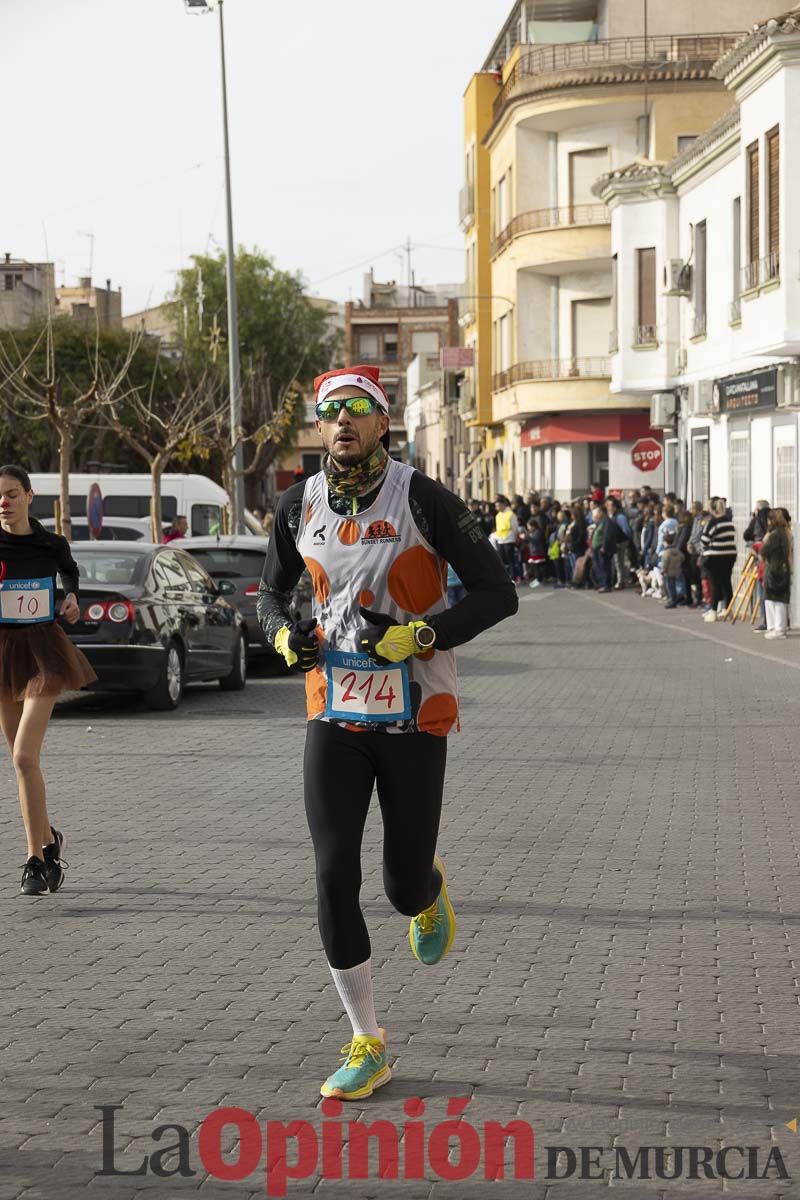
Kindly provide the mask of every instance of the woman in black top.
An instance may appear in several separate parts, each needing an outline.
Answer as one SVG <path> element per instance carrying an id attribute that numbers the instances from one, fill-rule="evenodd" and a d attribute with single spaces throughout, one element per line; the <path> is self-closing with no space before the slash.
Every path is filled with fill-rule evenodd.
<path id="1" fill-rule="evenodd" d="M 28 857 L 23 869 L 21 889 L 25 895 L 38 895 L 59 889 L 64 878 L 61 858 L 64 836 L 51 826 L 47 812 L 45 786 L 40 767 L 41 748 L 57 695 L 66 690 L 76 690 L 97 679 L 90 665 L 56 622 L 55 599 L 56 574 L 60 574 L 65 594 L 59 615 L 72 624 L 78 620 L 78 569 L 66 539 L 49 532 L 28 514 L 33 496 L 27 472 L 16 466 L 1 466 L 0 471 L 0 725 L 13 758 L 28 846 Z"/>

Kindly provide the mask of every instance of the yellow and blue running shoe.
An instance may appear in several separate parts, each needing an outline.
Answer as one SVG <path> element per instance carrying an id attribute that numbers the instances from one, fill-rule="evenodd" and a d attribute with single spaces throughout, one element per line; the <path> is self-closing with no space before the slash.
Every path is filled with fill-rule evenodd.
<path id="1" fill-rule="evenodd" d="M 437 854 L 433 862 L 442 877 L 442 885 L 439 895 L 432 905 L 411 919 L 409 931 L 409 939 L 412 951 L 417 959 L 425 965 L 432 965 L 440 961 L 448 952 L 454 939 L 456 928 L 455 914 L 448 896 L 443 863 Z"/>
<path id="2" fill-rule="evenodd" d="M 365 1035 L 356 1035 L 341 1051 L 347 1061 L 324 1082 L 320 1090 L 323 1096 L 347 1100 L 355 1100 L 370 1096 L 375 1089 L 391 1080 L 391 1072 L 387 1062 L 386 1039 L 385 1030 L 380 1029 L 381 1038 Z"/>

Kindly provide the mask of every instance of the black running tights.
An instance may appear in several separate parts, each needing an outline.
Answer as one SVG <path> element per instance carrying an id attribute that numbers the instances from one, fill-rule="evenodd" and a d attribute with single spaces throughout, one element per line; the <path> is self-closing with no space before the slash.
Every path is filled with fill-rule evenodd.
<path id="1" fill-rule="evenodd" d="M 359 901 L 361 882 L 361 844 L 373 788 L 376 783 L 383 824 L 383 880 L 387 897 L 397 911 L 412 917 L 433 903 L 441 887 L 441 877 L 433 865 L 440 819 L 446 760 L 446 738 L 424 733 L 393 734 L 368 731 L 356 733 L 331 723 L 315 720 L 308 724 L 304 758 L 305 809 L 315 851 L 319 925 L 324 949 L 331 967 L 347 970 L 370 957 L 370 942 Z"/>

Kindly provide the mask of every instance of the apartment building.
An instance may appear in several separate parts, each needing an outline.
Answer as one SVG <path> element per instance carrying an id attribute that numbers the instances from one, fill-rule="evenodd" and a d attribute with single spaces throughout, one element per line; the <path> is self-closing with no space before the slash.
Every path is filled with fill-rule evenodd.
<path id="1" fill-rule="evenodd" d="M 26 260 L 13 258 L 10 252 L 6 252 L 0 264 L 0 329 L 22 329 L 35 322 L 44 321 L 55 305 L 55 275 L 53 263 L 33 263 Z"/>
<path id="2" fill-rule="evenodd" d="M 711 68 L 758 18 L 770 15 L 770 5 L 760 0 L 734 0 L 717 7 L 681 0 L 668 4 L 609 0 L 518 0 L 465 96 L 465 182 L 460 209 L 467 253 L 466 282 L 460 312 L 464 341 L 475 348 L 476 364 L 462 388 L 460 407 L 473 451 L 458 486 L 477 496 L 536 487 L 564 499 L 583 492 L 592 481 L 624 488 L 654 477 L 641 475 L 631 456 L 632 441 L 649 431 L 649 408 L 640 395 L 611 391 L 613 265 L 610 212 L 592 190 L 597 178 L 639 159 L 667 161 L 701 134 L 731 106 L 727 89 Z"/>
<path id="3" fill-rule="evenodd" d="M 759 498 L 784 507 L 798 520 L 798 411 L 800 407 L 800 209 L 791 202 L 800 171 L 800 12 L 800 7 L 756 27 L 716 63 L 713 74 L 725 84 L 730 110 L 701 137 L 666 163 L 637 162 L 608 174 L 595 185 L 595 194 L 611 211 L 616 287 L 611 317 L 618 348 L 612 359 L 611 391 L 616 396 L 649 400 L 653 422 L 664 430 L 667 487 L 695 501 L 713 494 L 728 497 L 740 533 Z"/>
<path id="4" fill-rule="evenodd" d="M 371 270 L 365 277 L 363 301 L 346 303 L 344 319 L 344 364 L 365 363 L 378 365 L 390 402 L 391 453 L 399 457 L 407 458 L 405 415 L 407 369 L 416 355 L 431 355 L 438 358 L 441 349 L 458 344 L 458 285 L 402 286 L 395 283 L 377 283 Z"/>
<path id="5" fill-rule="evenodd" d="M 122 298 L 120 290 L 112 290 L 110 280 L 106 280 L 105 288 L 95 287 L 90 277 L 81 277 L 76 287 L 63 286 L 56 288 L 56 314 L 92 326 L 96 323 L 102 328 L 122 328 Z"/>

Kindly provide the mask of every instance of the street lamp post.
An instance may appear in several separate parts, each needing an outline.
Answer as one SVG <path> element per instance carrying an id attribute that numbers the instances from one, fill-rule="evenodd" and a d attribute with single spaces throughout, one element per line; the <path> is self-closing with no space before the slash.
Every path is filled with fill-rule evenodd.
<path id="1" fill-rule="evenodd" d="M 235 250 L 233 232 L 226 69 L 223 8 L 225 0 L 184 0 L 188 13 L 208 14 L 218 7 L 221 63 L 226 209 L 227 243 L 226 267 L 227 289 L 230 411 L 233 476 L 233 501 L 236 517 L 234 533 L 244 533 L 246 529 L 244 518 L 245 506 L 243 467 L 243 446 L 237 440 L 242 421 L 242 404 L 237 302 L 235 276 Z"/>

